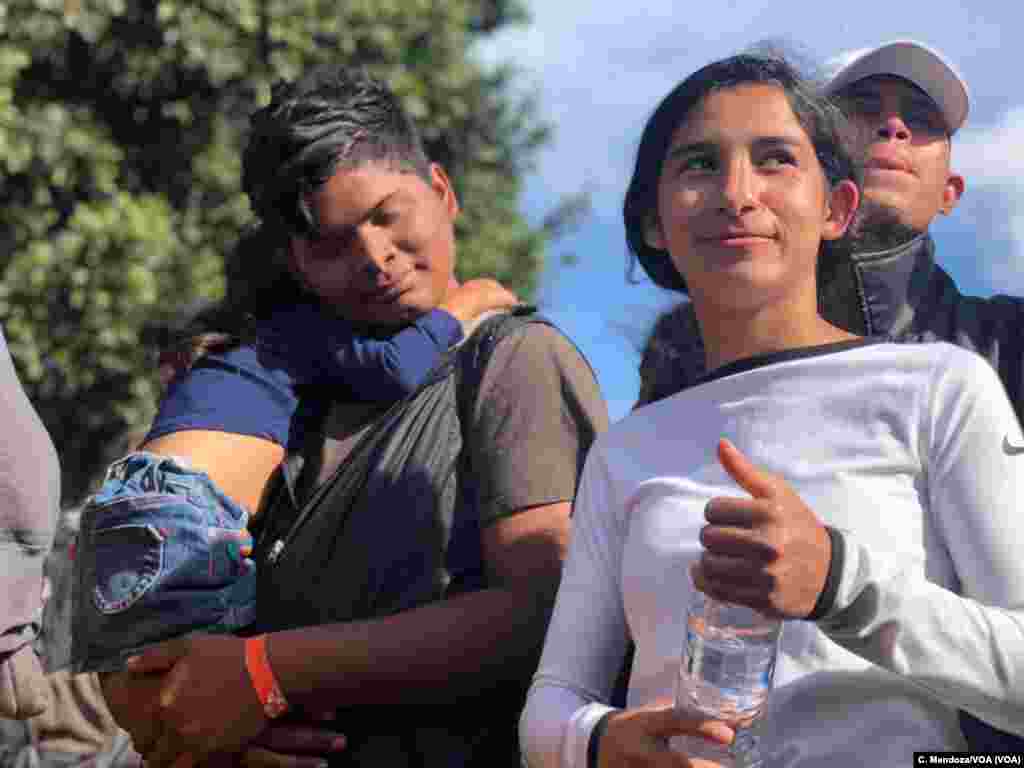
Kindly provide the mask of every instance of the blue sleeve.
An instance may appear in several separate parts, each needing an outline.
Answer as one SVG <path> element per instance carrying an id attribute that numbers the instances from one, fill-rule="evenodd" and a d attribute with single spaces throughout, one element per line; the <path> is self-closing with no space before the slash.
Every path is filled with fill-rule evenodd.
<path id="1" fill-rule="evenodd" d="M 180 375 L 170 383 L 145 442 L 178 431 L 190 429 L 214 430 L 259 437 L 273 441 L 283 446 L 289 446 L 292 429 L 292 420 L 298 405 L 291 372 L 286 368 L 276 365 L 252 345 L 242 345 L 220 352 L 206 354 L 189 370 Z"/>
<path id="2" fill-rule="evenodd" d="M 312 305 L 300 305 L 274 315 L 256 331 L 261 343 L 293 377 L 294 386 L 328 382 L 342 385 L 358 399 L 373 402 L 386 402 L 398 400 L 414 391 L 438 362 L 444 352 L 463 338 L 461 324 L 447 311 L 435 309 L 392 336 L 379 339 L 356 335 L 345 320 L 325 313 Z"/>

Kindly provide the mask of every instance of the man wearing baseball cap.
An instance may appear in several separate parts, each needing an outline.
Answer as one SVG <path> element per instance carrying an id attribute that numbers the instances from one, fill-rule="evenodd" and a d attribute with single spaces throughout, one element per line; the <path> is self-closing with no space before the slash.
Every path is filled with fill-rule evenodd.
<path id="1" fill-rule="evenodd" d="M 937 246 L 928 229 L 937 215 L 951 215 L 965 189 L 965 180 L 952 169 L 952 140 L 967 118 L 969 103 L 968 88 L 953 66 L 937 51 L 913 40 L 899 40 L 841 55 L 828 63 L 823 88 L 842 106 L 851 123 L 858 148 L 863 150 L 864 172 L 861 207 L 854 222 L 852 254 L 819 266 L 819 298 L 822 314 L 831 322 L 863 335 L 890 335 L 897 341 L 947 341 L 975 351 L 988 359 L 1000 376 L 1020 421 L 1024 421 L 1024 299 L 1005 296 L 982 298 L 962 295 L 949 275 L 936 262 Z M 666 397 L 694 383 L 704 372 L 704 357 L 696 320 L 687 302 L 661 316 L 647 341 L 640 367 L 641 387 L 638 406 Z M 973 750 L 1023 749 L 1024 739 L 1001 732 L 963 712 L 960 724 Z M 1022 448 L 1004 443 L 1003 449 L 1014 454 Z"/>
<path id="2" fill-rule="evenodd" d="M 821 288 L 824 312 L 838 312 L 852 330 L 869 334 L 931 331 L 937 338 L 953 340 L 960 334 L 950 325 L 964 310 L 975 320 L 991 310 L 986 302 L 961 296 L 950 278 L 935 262 L 936 245 L 927 232 L 936 215 L 951 215 L 964 191 L 966 181 L 951 168 L 952 139 L 967 118 L 969 100 L 966 85 L 953 67 L 937 52 L 917 42 L 901 40 L 840 55 L 826 65 L 829 70 L 823 89 L 841 104 L 855 130 L 855 141 L 863 151 L 864 175 L 861 207 L 854 226 L 852 263 L 823 270 Z M 986 348 L 992 340 L 978 338 L 972 348 Z M 1013 309 L 995 309 L 1000 315 Z"/>
<path id="3" fill-rule="evenodd" d="M 820 267 L 819 290 L 823 314 L 832 322 L 864 335 L 890 334 L 900 340 L 946 340 L 983 354 L 999 372 L 1020 419 L 1024 420 L 1024 299 L 1002 296 L 983 298 L 962 295 L 949 275 L 936 262 L 937 245 L 927 230 L 937 215 L 951 215 L 965 189 L 965 180 L 951 168 L 953 138 L 967 118 L 969 101 L 967 87 L 954 68 L 938 52 L 918 42 L 901 40 L 841 55 L 832 61 L 823 86 L 845 109 L 864 153 L 865 171 L 861 207 L 855 222 L 853 254 Z M 685 303 L 660 318 L 647 343 L 641 367 L 641 404 L 657 400 L 692 384 L 703 371 L 703 356 L 694 317 Z"/>

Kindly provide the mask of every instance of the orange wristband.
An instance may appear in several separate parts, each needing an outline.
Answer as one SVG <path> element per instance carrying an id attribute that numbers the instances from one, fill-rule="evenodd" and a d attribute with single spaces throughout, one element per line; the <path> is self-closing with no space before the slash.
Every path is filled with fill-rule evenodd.
<path id="1" fill-rule="evenodd" d="M 258 698 L 263 706 L 264 712 L 269 719 L 277 718 L 288 710 L 289 705 L 283 694 L 270 666 L 266 650 L 266 634 L 245 638 L 245 665 L 252 684 Z"/>

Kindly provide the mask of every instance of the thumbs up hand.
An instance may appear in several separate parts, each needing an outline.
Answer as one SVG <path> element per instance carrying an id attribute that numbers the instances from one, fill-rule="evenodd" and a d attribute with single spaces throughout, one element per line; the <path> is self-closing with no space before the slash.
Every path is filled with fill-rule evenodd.
<path id="1" fill-rule="evenodd" d="M 697 588 L 716 599 L 746 605 L 768 616 L 782 618 L 803 618 L 810 614 L 824 586 L 831 561 L 831 540 L 824 525 L 782 477 L 764 471 L 755 465 L 728 440 L 721 439 L 718 446 L 718 458 L 724 469 L 752 498 L 720 496 L 712 499 L 705 507 L 706 524 L 699 537 L 706 551 L 692 569 L 692 577 Z"/>

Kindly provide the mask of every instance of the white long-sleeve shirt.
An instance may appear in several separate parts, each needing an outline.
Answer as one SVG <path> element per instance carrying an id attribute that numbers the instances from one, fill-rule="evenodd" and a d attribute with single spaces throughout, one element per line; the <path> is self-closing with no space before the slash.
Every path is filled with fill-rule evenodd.
<path id="1" fill-rule="evenodd" d="M 717 462 L 715 447 L 726 436 L 758 466 L 784 477 L 824 522 L 841 532 L 844 553 L 834 605 L 821 622 L 787 621 L 763 734 L 767 765 L 787 768 L 828 765 L 832 768 L 911 765 L 913 750 L 964 750 L 955 710 L 965 709 L 1003 730 L 1024 734 L 1024 450 L 1024 436 L 995 373 L 981 357 L 948 344 L 847 343 L 770 355 L 726 366 L 704 383 L 630 414 L 597 440 L 589 454 L 575 503 L 572 541 L 543 654 L 519 725 L 523 755 L 530 768 L 584 768 L 590 731 L 604 712 L 630 636 L 637 646 L 627 699 L 631 708 L 673 693 L 683 644 L 685 612 L 693 590 L 687 567 L 700 556 L 704 506 L 715 495 L 744 495 Z"/>

